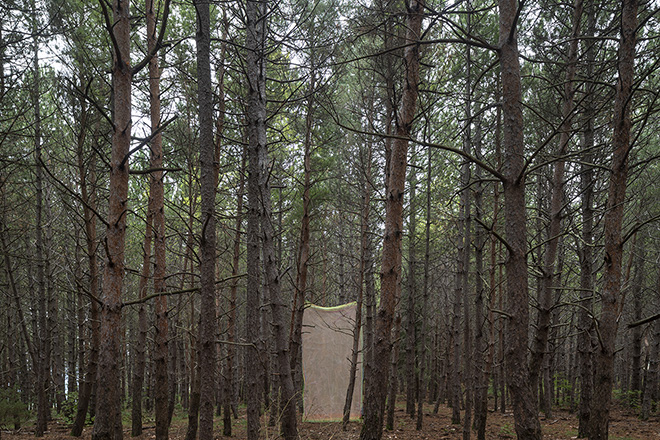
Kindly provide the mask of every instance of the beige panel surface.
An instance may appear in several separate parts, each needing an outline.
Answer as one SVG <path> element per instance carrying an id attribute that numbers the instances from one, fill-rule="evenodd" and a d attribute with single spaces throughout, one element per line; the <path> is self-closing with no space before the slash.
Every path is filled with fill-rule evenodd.
<path id="1" fill-rule="evenodd" d="M 304 421 L 315 421 L 341 420 L 349 381 L 356 309 L 356 302 L 340 306 L 328 308 L 311 305 L 304 312 L 302 341 L 304 385 Z M 361 416 L 362 396 L 362 368 L 361 353 L 358 357 L 355 388 L 351 408 L 351 419 L 357 419 Z"/>

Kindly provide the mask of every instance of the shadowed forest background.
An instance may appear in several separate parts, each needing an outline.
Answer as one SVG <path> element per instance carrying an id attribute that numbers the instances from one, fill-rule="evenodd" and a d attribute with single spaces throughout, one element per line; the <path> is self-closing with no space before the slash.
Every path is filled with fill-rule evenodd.
<path id="1" fill-rule="evenodd" d="M 221 435 L 253 440 L 279 435 L 286 439 L 335 437 L 379 440 L 393 429 L 403 438 L 417 438 L 415 433 L 445 438 L 650 438 L 658 432 L 660 389 L 660 102 L 660 4 L 654 0 L 483 1 L 393 0 L 191 0 L 98 0 L 4 0 L 0 8 L 0 426 L 7 434 L 90 436 L 95 440 L 140 436 L 145 429 L 160 439 L 210 440 Z M 329 307 L 356 301 L 352 355 L 346 361 L 347 397 L 356 381 L 363 381 L 362 420 L 349 422 L 347 398 L 342 422 L 306 424 L 303 403 L 302 341 L 304 313 L 309 303 Z M 629 437 L 625 425 L 640 428 Z"/>

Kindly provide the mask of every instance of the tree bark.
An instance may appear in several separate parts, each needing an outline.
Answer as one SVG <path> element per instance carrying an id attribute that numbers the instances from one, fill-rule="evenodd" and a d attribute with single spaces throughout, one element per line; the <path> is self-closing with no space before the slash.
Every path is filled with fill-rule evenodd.
<path id="1" fill-rule="evenodd" d="M 416 289 L 415 270 L 416 260 L 415 245 L 416 226 L 417 221 L 416 214 L 416 174 L 414 168 L 414 163 L 411 163 L 413 169 L 410 173 L 408 237 L 408 297 L 406 315 L 406 343 L 405 347 L 406 363 L 406 412 L 412 419 L 415 414 L 415 407 L 417 390 L 416 357 Z M 411 148 L 411 162 L 415 154 L 414 144 Z"/>
<path id="2" fill-rule="evenodd" d="M 236 221 L 235 226 L 235 234 L 233 246 L 232 269 L 232 274 L 233 280 L 230 287 L 229 307 L 227 329 L 227 339 L 229 343 L 227 347 L 223 396 L 224 400 L 223 417 L 223 435 L 228 436 L 232 435 L 231 417 L 232 407 L 235 404 L 234 399 L 235 390 L 234 386 L 235 370 L 235 351 L 237 316 L 237 303 L 238 279 L 240 259 L 241 231 L 243 220 L 243 202 L 245 183 L 244 177 L 246 169 L 247 152 L 244 148 L 242 155 L 239 182 L 237 196 Z"/>
<path id="3" fill-rule="evenodd" d="M 365 285 L 368 275 L 367 271 L 369 247 L 369 224 L 371 197 L 372 151 L 373 153 L 371 142 L 367 141 L 366 156 L 361 162 L 361 168 L 364 172 L 362 185 L 363 191 L 360 230 L 360 252 L 357 301 L 356 310 L 355 326 L 353 336 L 353 342 L 349 380 L 343 412 L 342 429 L 345 431 L 349 422 L 354 390 L 355 388 L 360 336 L 362 329 L 362 314 Z M 363 158 L 362 153 L 359 157 Z"/>
<path id="4" fill-rule="evenodd" d="M 165 292 L 166 258 L 163 169 L 163 153 L 161 127 L 160 72 L 158 56 L 151 56 L 148 67 L 149 79 L 150 123 L 152 132 L 150 167 L 154 170 L 150 174 L 150 201 L 152 202 L 154 254 L 154 294 Z M 169 392 L 168 361 L 168 333 L 167 296 L 163 295 L 155 298 L 155 346 L 153 359 L 154 363 L 155 387 L 155 421 L 156 425 L 155 434 L 157 440 L 165 440 L 168 436 L 169 425 L 168 396 Z M 153 53 L 157 50 L 156 15 L 154 0 L 146 0 L 145 4 L 147 28 L 147 43 L 148 53 Z"/>
<path id="5" fill-rule="evenodd" d="M 39 58 L 39 27 L 36 2 L 32 0 L 30 4 L 33 15 L 31 24 L 32 28 L 33 50 L 33 77 L 31 91 L 34 121 L 33 125 L 34 133 L 33 143 L 34 147 L 35 177 L 35 249 L 37 296 L 35 339 L 36 357 L 37 362 L 33 367 L 35 371 L 36 381 L 35 387 L 37 394 L 35 437 L 44 437 L 50 412 L 49 395 L 48 391 L 50 383 L 50 337 L 47 324 L 47 310 L 48 294 L 46 286 L 46 258 L 44 246 L 44 227 L 43 223 L 44 203 L 44 182 L 42 161 L 41 114 L 40 84 L 41 80 Z"/>
<path id="6" fill-rule="evenodd" d="M 390 431 L 394 431 L 394 417 L 396 402 L 398 391 L 398 372 L 397 367 L 399 359 L 401 322 L 401 315 L 397 313 L 394 324 L 393 333 L 393 349 L 391 355 L 389 373 L 389 387 L 387 391 L 387 398 L 386 419 L 385 428 Z"/>
<path id="7" fill-rule="evenodd" d="M 629 405 L 634 408 L 639 408 L 641 404 L 642 392 L 642 336 L 641 325 L 634 328 L 631 336 L 632 340 L 631 348 L 632 356 L 630 365 L 631 371 L 631 390 Z M 633 244 L 632 248 L 635 269 L 632 281 L 632 293 L 634 320 L 638 321 L 642 319 L 642 292 L 644 273 L 645 253 L 644 238 L 636 235 L 633 239 Z"/>
<path id="8" fill-rule="evenodd" d="M 477 432 L 477 440 L 484 440 L 488 409 L 488 382 L 490 378 L 490 371 L 489 364 L 486 359 L 488 348 L 486 341 L 486 316 L 484 312 L 485 289 L 483 281 L 485 277 L 483 265 L 484 254 L 487 238 L 486 231 L 479 226 L 475 233 L 475 269 L 476 273 L 475 280 L 475 341 L 473 358 L 474 366 L 474 428 Z M 482 219 L 483 213 L 483 204 L 482 200 L 483 192 L 481 169 L 476 167 L 476 188 L 474 196 L 475 204 L 475 215 L 477 219 Z M 475 156 L 481 160 L 482 154 L 482 139 L 481 118 L 475 118 Z M 492 325 L 492 313 L 490 321 Z"/>
<path id="9" fill-rule="evenodd" d="M 266 148 L 265 130 L 266 107 L 265 98 L 265 60 L 264 56 L 265 20 L 265 2 L 248 1 L 246 13 L 247 25 L 246 31 L 248 104 L 246 116 L 248 129 L 248 208 L 247 231 L 247 268 L 246 335 L 248 344 L 253 345 L 246 348 L 245 358 L 246 366 L 247 434 L 248 440 L 255 440 L 259 439 L 260 423 L 260 373 L 259 364 L 260 360 L 257 350 L 260 338 L 261 265 L 260 238 L 260 222 L 262 208 L 260 196 L 259 165 L 259 148 Z"/>
<path id="10" fill-rule="evenodd" d="M 517 0 L 499 0 L 499 28 L 500 32 L 499 55 L 502 86 L 503 138 L 504 153 L 503 168 L 505 231 L 508 248 L 508 257 L 506 262 L 507 308 L 508 318 L 505 360 L 507 373 L 507 382 L 512 399 L 516 432 L 519 439 L 528 440 L 541 440 L 542 434 L 536 408 L 535 390 L 531 389 L 527 357 L 529 318 L 529 308 L 526 211 L 525 196 L 525 169 L 521 84 L 519 56 L 516 29 L 519 6 Z"/>
<path id="11" fill-rule="evenodd" d="M 618 77 L 614 107 L 614 129 L 612 142 L 613 150 L 608 196 L 604 218 L 605 265 L 603 277 L 602 308 L 598 324 L 599 343 L 594 354 L 594 391 L 591 408 L 590 436 L 592 440 L 608 439 L 609 420 L 614 374 L 615 344 L 619 318 L 623 305 L 621 282 L 623 247 L 622 228 L 627 182 L 629 153 L 632 147 L 631 138 L 631 111 L 630 104 L 633 91 L 635 47 L 637 24 L 638 0 L 623 0 L 621 12 L 621 31 L 618 58 Z"/>
<path id="12" fill-rule="evenodd" d="M 113 55 L 112 79 L 114 95 L 114 111 L 110 181 L 110 189 L 106 238 L 106 261 L 103 279 L 103 299 L 100 331 L 99 364 L 98 377 L 103 378 L 97 385 L 97 408 L 92 435 L 92 440 L 120 440 L 124 437 L 121 421 L 121 374 L 120 370 L 122 333 L 121 326 L 122 305 L 121 300 L 124 276 L 124 260 L 129 171 L 128 160 L 131 137 L 131 89 L 132 73 L 130 65 L 130 21 L 128 1 L 113 0 L 113 24 L 111 32 L 116 45 Z"/>
<path id="13" fill-rule="evenodd" d="M 419 380 L 420 382 L 417 407 L 416 430 L 420 431 L 423 426 L 423 405 L 425 393 L 428 388 L 423 386 L 423 382 L 425 378 L 426 372 L 427 347 L 426 346 L 427 340 L 429 310 L 428 312 L 429 294 L 430 264 L 430 239 L 431 217 L 431 195 L 432 173 L 432 156 L 431 149 L 428 148 L 426 191 L 426 208 L 425 231 L 425 243 L 424 266 L 422 310 L 420 336 L 420 365 Z M 435 376 L 434 371 L 430 373 Z"/>
<path id="14" fill-rule="evenodd" d="M 148 331 L 148 324 L 146 306 L 145 302 L 141 302 L 138 309 L 138 331 L 135 346 L 135 359 L 133 368 L 132 387 L 131 419 L 132 425 L 131 432 L 131 436 L 138 436 L 142 434 L 143 423 L 142 422 L 142 408 L 144 381 L 146 362 L 146 351 Z M 146 297 L 150 276 L 153 229 L 153 208 L 152 196 L 150 193 L 145 224 L 145 237 L 143 245 L 143 259 L 141 275 L 138 285 L 138 290 L 139 298 L 142 299 Z"/>
<path id="15" fill-rule="evenodd" d="M 594 324 L 591 316 L 593 307 L 593 222 L 594 218 L 593 205 L 593 169 L 587 164 L 592 163 L 592 151 L 594 144 L 594 120 L 595 116 L 594 101 L 594 84 L 590 82 L 586 86 L 583 115 L 584 123 L 584 130 L 582 141 L 583 158 L 585 165 L 581 165 L 580 182 L 580 187 L 582 194 L 582 202 L 581 207 L 582 223 L 580 261 L 580 302 L 581 306 L 578 312 L 578 333 L 577 344 L 580 384 L 580 400 L 578 406 L 578 438 L 584 438 L 589 436 L 590 414 L 593 386 L 593 339 Z M 587 7 L 586 37 L 593 36 L 595 32 L 595 8 L 593 0 L 588 0 Z M 586 70 L 586 77 L 592 77 L 595 54 L 592 42 L 588 42 L 585 50 Z"/>
<path id="16" fill-rule="evenodd" d="M 386 210 L 381 281 L 381 299 L 374 336 L 374 360 L 372 374 L 365 378 L 365 396 L 364 421 L 360 435 L 360 440 L 380 440 L 382 435 L 383 415 L 388 379 L 387 369 L 391 353 L 391 332 L 401 279 L 401 241 L 403 229 L 402 213 L 407 159 L 408 142 L 416 110 L 419 79 L 419 41 L 421 37 L 421 28 L 424 11 L 424 1 L 410 0 L 407 4 L 406 35 L 405 39 L 409 44 L 404 51 L 406 73 L 396 129 L 397 139 L 393 140 L 388 189 L 386 200 Z"/>
<path id="17" fill-rule="evenodd" d="M 98 349 L 100 342 L 99 308 L 95 298 L 99 298 L 99 271 L 96 248 L 97 244 L 96 231 L 96 191 L 94 186 L 96 179 L 96 153 L 92 153 L 91 159 L 87 169 L 84 165 L 83 150 L 85 135 L 85 122 L 87 113 L 83 110 L 83 116 L 78 137 L 78 160 L 79 182 L 83 204 L 83 211 L 85 227 L 85 236 L 89 275 L 88 288 L 91 297 L 90 306 L 90 329 L 89 356 L 85 370 L 84 380 L 81 384 L 79 393 L 78 404 L 75 419 L 71 431 L 72 436 L 78 437 L 82 434 L 85 422 L 90 405 L 93 387 L 96 381 L 98 364 Z M 84 359 L 85 343 L 80 346 L 80 352 L 81 366 Z M 87 176 L 87 171 L 92 187 L 88 189 Z M 79 297 L 79 307 L 82 307 L 82 297 Z M 79 337 L 82 337 L 82 327 L 79 327 Z"/>
<path id="18" fill-rule="evenodd" d="M 648 368 L 646 371 L 646 376 L 644 382 L 644 390 L 640 418 L 643 420 L 648 420 L 651 411 L 652 401 L 654 399 L 658 383 L 658 370 L 660 351 L 660 320 L 656 320 L 651 326 L 651 330 L 653 334 L 653 339 L 650 351 L 649 358 Z M 660 266 L 658 270 L 656 282 L 656 291 L 660 291 Z"/>
<path id="19" fill-rule="evenodd" d="M 196 33 L 198 88 L 198 102 L 200 133 L 199 138 L 200 146 L 201 222 L 200 303 L 200 325 L 199 332 L 200 393 L 199 440 L 213 440 L 213 422 L 216 385 L 216 345 L 215 341 L 216 317 L 215 286 L 215 263 L 216 223 L 214 214 L 215 204 L 215 188 L 217 169 L 214 163 L 215 149 L 213 134 L 213 99 L 210 63 L 210 8 L 207 0 L 196 0 L 194 4 L 197 12 L 197 29 Z"/>

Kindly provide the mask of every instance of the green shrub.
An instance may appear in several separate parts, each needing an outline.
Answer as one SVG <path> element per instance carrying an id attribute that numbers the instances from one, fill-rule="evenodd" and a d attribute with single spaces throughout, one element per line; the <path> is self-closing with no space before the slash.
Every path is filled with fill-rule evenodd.
<path id="1" fill-rule="evenodd" d="M 12 424 L 16 426 L 20 426 L 21 422 L 25 420 L 29 417 L 29 412 L 26 405 L 22 402 L 21 402 L 19 393 L 14 388 L 4 388 L 0 390 L 0 426 L 5 428 Z"/>
<path id="2" fill-rule="evenodd" d="M 77 411 L 78 399 L 78 393 L 72 392 L 67 395 L 67 399 L 63 402 L 60 413 L 63 418 L 68 424 L 72 424 L 75 420 L 76 415 Z"/>

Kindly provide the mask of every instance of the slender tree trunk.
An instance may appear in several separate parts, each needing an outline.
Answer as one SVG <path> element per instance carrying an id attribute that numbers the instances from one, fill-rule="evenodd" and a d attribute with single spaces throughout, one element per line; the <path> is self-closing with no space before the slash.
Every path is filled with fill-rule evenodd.
<path id="1" fill-rule="evenodd" d="M 262 207 L 260 198 L 259 175 L 259 148 L 266 148 L 265 130 L 266 107 L 265 98 L 265 57 L 264 53 L 265 23 L 265 2 L 249 0 L 247 4 L 247 25 L 246 32 L 248 103 L 247 114 L 248 136 L 248 199 L 249 203 L 247 233 L 247 274 L 246 335 L 248 344 L 253 344 L 253 348 L 248 346 L 245 356 L 246 368 L 247 424 L 248 440 L 255 440 L 259 439 L 260 423 L 260 380 L 259 357 L 255 347 L 259 347 L 260 333 L 261 262 L 260 253 L 260 222 Z"/>
<path id="2" fill-rule="evenodd" d="M 285 323 L 285 312 L 287 308 L 282 299 L 279 268 L 275 253 L 274 240 L 274 233 L 271 216 L 272 211 L 269 178 L 269 160 L 266 139 L 265 96 L 261 95 L 264 99 L 260 100 L 257 110 L 259 114 L 256 125 L 259 141 L 256 145 L 258 153 L 258 172 L 260 196 L 260 202 L 262 206 L 260 222 L 263 255 L 267 290 L 271 314 L 271 327 L 273 332 L 276 368 L 279 375 L 279 381 L 281 396 L 281 433 L 286 440 L 294 440 L 298 438 L 295 400 L 296 392 L 293 382 L 289 349 L 289 337 Z M 265 76 L 261 76 L 263 85 L 265 86 Z"/>
<path id="3" fill-rule="evenodd" d="M 454 286 L 452 302 L 452 308 L 450 342 L 452 359 L 450 366 L 449 402 L 452 409 L 452 424 L 461 424 L 461 403 L 462 399 L 461 370 L 462 366 L 461 357 L 460 318 L 461 302 L 463 299 L 462 287 L 463 288 L 462 278 L 464 270 L 464 264 L 465 260 L 463 256 L 464 248 L 461 220 L 458 221 L 457 230 L 462 231 L 456 237 L 457 248 L 456 271 L 454 275 Z M 460 216 L 463 217 L 464 213 L 463 208 L 463 198 L 461 198 Z M 460 184 L 465 189 L 465 183 Z"/>
<path id="4" fill-rule="evenodd" d="M 431 216 L 431 195 L 432 173 L 432 155 L 430 147 L 428 150 L 426 190 L 426 208 L 425 231 L 425 244 L 424 267 L 422 309 L 420 337 L 420 365 L 419 382 L 420 380 L 417 408 L 416 430 L 420 431 L 423 426 L 423 409 L 424 395 L 427 388 L 422 385 L 426 374 L 427 344 L 428 321 L 430 265 L 430 238 Z M 435 380 L 435 375 L 431 367 L 432 380 Z"/>
<path id="5" fill-rule="evenodd" d="M 244 175 L 246 170 L 247 151 L 244 149 L 242 154 L 239 183 L 238 187 L 235 232 L 235 236 L 233 245 L 232 274 L 233 279 L 230 288 L 229 308 L 227 330 L 227 339 L 229 343 L 227 346 L 226 370 L 225 385 L 223 395 L 224 399 L 223 418 L 223 435 L 228 436 L 232 435 L 231 417 L 232 407 L 234 403 L 235 351 L 237 316 L 237 304 L 238 279 L 240 259 L 241 229 L 243 222 L 243 201 L 245 185 Z"/>
<path id="6" fill-rule="evenodd" d="M 149 80 L 150 123 L 152 136 L 150 165 L 152 170 L 150 174 L 150 200 L 153 204 L 154 278 L 154 294 L 165 292 L 166 258 L 163 167 L 163 153 L 161 129 L 160 72 L 158 56 L 152 56 L 148 65 Z M 168 396 L 169 392 L 168 361 L 168 335 L 167 296 L 156 296 L 155 303 L 155 346 L 153 359 L 154 363 L 155 385 L 155 417 L 156 427 L 155 432 L 157 440 L 165 440 L 168 436 L 169 425 Z M 148 52 L 153 53 L 157 48 L 155 0 L 146 0 L 145 4 L 147 28 L 147 44 Z"/>
<path id="7" fill-rule="evenodd" d="M 88 411 L 92 407 L 91 402 L 92 392 L 97 376 L 100 336 L 99 307 L 97 300 L 99 296 L 99 270 L 96 249 L 97 244 L 96 231 L 96 191 L 94 187 L 96 179 L 96 154 L 92 153 L 91 159 L 88 168 L 90 181 L 92 186 L 88 189 L 87 178 L 87 171 L 84 165 L 83 150 L 85 135 L 85 126 L 83 122 L 78 137 L 78 163 L 85 228 L 86 247 L 89 275 L 90 309 L 90 328 L 89 357 L 85 369 L 85 376 L 80 388 L 77 411 L 71 431 L 72 436 L 78 437 L 82 434 Z M 85 348 L 83 343 L 79 356 L 81 361 L 85 359 L 84 352 Z M 87 113 L 83 110 L 83 114 L 86 119 Z M 82 297 L 79 299 L 82 307 Z"/>
<path id="8" fill-rule="evenodd" d="M 475 342 L 473 358 L 474 366 L 474 428 L 477 432 L 477 439 L 485 440 L 485 435 L 488 406 L 488 383 L 490 376 L 490 369 L 487 365 L 486 357 L 488 348 L 486 344 L 485 332 L 486 322 L 484 311 L 485 288 L 483 281 L 485 277 L 483 265 L 483 256 L 486 243 L 486 232 L 482 227 L 478 227 L 475 236 L 475 268 L 476 272 L 475 281 Z M 483 213 L 482 199 L 483 189 L 481 182 L 481 169 L 477 166 L 476 171 L 475 211 L 476 219 L 482 219 Z M 478 117 L 475 122 L 475 156 L 480 159 L 482 155 L 482 140 L 481 121 Z"/>
<path id="9" fill-rule="evenodd" d="M 565 162 L 563 158 L 567 153 L 572 130 L 572 126 L 575 88 L 573 82 L 577 68 L 578 46 L 583 5 L 583 0 L 575 0 L 573 11 L 573 21 L 571 37 L 568 44 L 568 52 L 564 83 L 564 93 L 562 107 L 562 124 L 560 128 L 559 148 L 554 166 L 550 207 L 550 224 L 548 230 L 548 240 L 545 249 L 538 303 L 538 312 L 536 330 L 530 362 L 530 379 L 532 391 L 538 389 L 545 356 L 547 355 L 551 315 L 553 303 L 553 278 L 555 270 L 555 263 L 561 228 L 562 208 L 564 200 L 564 178 Z M 546 409 L 546 415 L 550 418 L 551 406 Z M 550 392 L 546 388 L 545 393 Z"/>
<path id="10" fill-rule="evenodd" d="M 584 100 L 584 131 L 582 139 L 582 145 L 584 165 L 581 166 L 580 181 L 580 187 L 582 194 L 582 203 L 581 207 L 582 223 L 580 261 L 580 308 L 578 312 L 578 334 L 577 345 L 580 381 L 580 399 L 578 407 L 578 438 L 584 438 L 589 436 L 590 410 L 593 388 L 593 321 L 591 316 L 593 307 L 593 216 L 593 169 L 588 165 L 592 160 L 592 151 L 594 144 L 594 83 L 588 83 L 586 87 L 586 96 Z M 592 37 L 595 33 L 595 8 L 593 0 L 588 0 L 587 7 L 587 26 L 586 35 Z M 589 41 L 585 53 L 587 78 L 592 76 L 595 56 L 593 44 Z"/>
<path id="11" fill-rule="evenodd" d="M 342 429 L 345 431 L 349 422 L 354 391 L 355 387 L 360 337 L 360 333 L 362 328 L 362 318 L 363 300 L 367 275 L 367 270 L 369 247 L 369 222 L 371 199 L 371 187 L 372 153 L 373 151 L 371 142 L 367 142 L 366 155 L 362 161 L 361 168 L 364 172 L 362 186 L 363 190 L 361 219 L 360 228 L 360 255 L 356 312 L 355 325 L 353 336 L 353 343 L 348 387 L 343 412 Z"/>
<path id="12" fill-rule="evenodd" d="M 304 152 L 303 161 L 304 170 L 303 193 L 303 210 L 301 222 L 300 243 L 298 254 L 298 265 L 292 313 L 290 339 L 290 362 L 296 396 L 293 403 L 302 409 L 302 393 L 303 389 L 302 370 L 302 335 L 309 262 L 310 262 L 310 245 L 311 189 L 312 185 L 311 178 L 311 154 L 312 132 L 314 113 L 315 73 L 313 65 L 309 82 L 305 124 Z"/>
<path id="13" fill-rule="evenodd" d="M 641 420 L 648 420 L 651 411 L 652 401 L 654 399 L 658 384 L 658 366 L 660 362 L 660 320 L 656 320 L 651 327 L 653 334 L 653 339 L 650 351 L 649 358 L 648 368 L 646 371 L 646 377 L 644 383 L 644 390 L 641 411 Z M 660 266 L 658 266 L 657 280 L 656 287 L 656 291 L 660 291 Z"/>
<path id="14" fill-rule="evenodd" d="M 508 257 L 506 261 L 507 287 L 507 311 L 508 315 L 506 350 L 505 358 L 507 374 L 507 381 L 513 403 L 516 434 L 520 440 L 541 440 L 542 434 L 536 408 L 535 390 L 531 388 L 527 360 L 529 321 L 529 293 L 528 289 L 527 238 L 525 192 L 525 174 L 521 82 L 519 56 L 517 40 L 516 21 L 519 6 L 517 0 L 499 0 L 500 22 L 499 56 L 502 86 L 503 135 L 504 157 L 503 161 L 505 230 L 508 249 Z"/>
<path id="15" fill-rule="evenodd" d="M 80 283 L 81 275 L 79 269 L 81 264 L 77 263 L 76 266 L 77 291 L 70 291 L 68 298 L 68 303 L 66 309 L 67 315 L 66 319 L 67 323 L 67 334 L 68 338 L 67 347 L 67 383 L 66 387 L 68 397 L 74 393 L 78 394 L 78 375 L 77 370 L 78 358 L 76 350 L 77 341 L 84 341 L 84 337 L 82 333 L 78 336 L 77 332 L 78 318 L 77 320 L 78 304 L 77 298 L 81 296 Z M 77 231 L 75 242 L 75 261 L 80 262 L 79 230 Z M 8 383 L 14 383 L 10 379 Z"/>
<path id="16" fill-rule="evenodd" d="M 147 307 L 145 303 L 141 302 L 138 309 L 138 331 L 135 346 L 135 360 L 133 370 L 132 385 L 133 393 L 131 417 L 132 424 L 131 435 L 135 437 L 142 434 L 142 408 L 145 368 L 146 368 L 146 351 L 148 331 Z M 153 231 L 153 216 L 152 195 L 150 192 L 147 212 L 145 230 L 145 237 L 143 245 L 143 259 L 141 275 L 138 285 L 138 289 L 139 299 L 146 298 L 150 274 Z"/>
<path id="17" fill-rule="evenodd" d="M 37 415 L 35 430 L 35 437 L 41 437 L 45 435 L 50 411 L 48 392 L 50 381 L 50 349 L 48 341 L 50 336 L 47 327 L 47 297 L 44 240 L 43 212 L 44 194 L 44 182 L 42 160 L 42 152 L 40 98 L 40 85 L 41 81 L 39 59 L 38 28 L 36 2 L 32 0 L 30 4 L 33 14 L 32 28 L 33 48 L 33 63 L 34 74 L 32 86 L 32 103 L 34 107 L 34 130 L 35 188 L 36 217 L 35 232 L 35 249 L 37 293 L 37 326 L 35 330 L 37 354 L 37 363 L 32 367 L 36 370 Z"/>
<path id="18" fill-rule="evenodd" d="M 417 224 L 416 211 L 416 175 L 413 162 L 410 174 L 409 193 L 408 251 L 408 261 L 409 265 L 408 274 L 408 297 L 406 315 L 406 343 L 405 347 L 406 361 L 406 413 L 412 418 L 415 414 L 415 407 L 417 390 L 416 369 L 416 300 L 415 261 L 416 257 L 415 248 L 416 222 Z M 415 147 L 411 146 L 411 163 L 414 159 L 415 153 Z"/>
<path id="19" fill-rule="evenodd" d="M 618 328 L 618 318 L 623 306 L 621 287 L 622 260 L 623 250 L 622 228 L 627 182 L 629 154 L 632 146 L 631 139 L 631 111 L 630 104 L 633 91 L 635 47 L 636 38 L 638 5 L 638 0 L 623 0 L 621 12 L 621 30 L 618 59 L 618 77 L 614 107 L 613 153 L 607 203 L 604 219 L 605 266 L 603 275 L 602 308 L 598 323 L 599 341 L 594 358 L 594 391 L 591 408 L 591 425 L 589 431 L 592 440 L 603 440 L 608 438 L 609 420 L 614 374 L 615 341 Z"/>
<path id="20" fill-rule="evenodd" d="M 461 170 L 461 196 L 459 220 L 460 242 L 458 250 L 458 283 L 460 283 L 460 293 L 463 303 L 463 363 L 464 367 L 463 378 L 465 389 L 465 410 L 463 424 L 463 440 L 469 440 L 471 435 L 474 378 L 471 326 L 469 277 L 470 267 L 471 229 L 471 192 L 469 188 L 471 177 L 470 163 L 465 161 Z M 471 154 L 473 140 L 471 130 L 472 122 L 471 102 L 472 98 L 471 71 L 472 64 L 470 47 L 468 45 L 467 54 L 467 77 L 465 111 L 466 122 L 465 120 L 463 139 L 463 149 L 467 154 Z"/>
<path id="21" fill-rule="evenodd" d="M 639 408 L 641 404 L 642 390 L 642 335 L 641 326 L 638 326 L 633 329 L 631 337 L 632 341 L 631 347 L 632 355 L 630 366 L 631 369 L 630 406 L 634 408 Z M 644 238 L 635 236 L 633 239 L 633 256 L 635 268 L 632 283 L 633 312 L 635 321 L 642 319 L 642 287 L 644 275 L 645 251 Z"/>
<path id="22" fill-rule="evenodd" d="M 215 261 L 216 223 L 214 214 L 215 202 L 215 186 L 217 169 L 214 164 L 215 152 L 213 133 L 213 100 L 210 64 L 210 12 L 209 3 L 204 0 L 195 0 L 195 6 L 197 13 L 197 31 L 196 35 L 197 49 L 198 95 L 200 133 L 201 209 L 202 229 L 201 234 L 200 295 L 200 321 L 199 336 L 200 350 L 199 354 L 200 372 L 200 395 L 199 440 L 213 440 L 213 431 L 214 404 L 216 385 L 216 347 L 215 340 L 216 318 L 215 287 Z"/>
<path id="23" fill-rule="evenodd" d="M 191 382 L 190 405 L 188 415 L 188 423 L 185 440 L 195 440 L 197 436 L 199 421 L 201 373 L 199 366 L 200 350 L 198 341 L 191 342 L 191 365 L 190 369 L 191 373 Z"/>
<path id="24" fill-rule="evenodd" d="M 53 234 L 52 221 L 53 217 L 51 207 L 52 202 L 47 194 L 45 199 L 46 229 L 45 265 L 47 278 L 48 300 L 48 319 L 47 328 L 48 336 L 47 343 L 51 354 L 50 358 L 52 386 L 54 393 L 56 413 L 61 413 L 65 397 L 64 369 L 63 350 L 63 341 L 60 320 L 60 295 L 56 291 L 54 285 L 54 276 L 51 263 L 53 256 L 50 250 L 53 244 Z M 49 420 L 53 419 L 49 410 Z"/>
<path id="25" fill-rule="evenodd" d="M 391 332 L 401 279 L 401 240 L 403 229 L 403 201 L 407 160 L 408 140 L 416 110 L 419 79 L 419 44 L 410 44 L 404 50 L 406 74 L 396 130 L 397 138 L 393 141 L 390 168 L 390 173 L 386 203 L 386 210 L 381 281 L 381 299 L 374 337 L 374 367 L 371 375 L 365 378 L 365 394 L 364 421 L 360 435 L 360 440 L 380 440 L 382 435 L 383 415 L 388 379 L 387 371 L 391 353 Z M 405 42 L 416 43 L 421 39 L 421 28 L 424 11 L 424 1 L 411 0 L 407 5 L 406 33 Z"/>
<path id="26" fill-rule="evenodd" d="M 393 349 L 391 355 L 389 374 L 389 385 L 387 398 L 386 419 L 385 428 L 390 431 L 394 431 L 394 422 L 396 402 L 398 391 L 398 371 L 397 367 L 399 359 L 401 322 L 401 315 L 397 314 L 394 324 L 393 333 Z"/>
<path id="27" fill-rule="evenodd" d="M 500 242 L 494 234 L 496 233 L 500 210 L 499 198 L 500 194 L 499 182 L 495 181 L 493 185 L 493 234 L 491 238 L 489 279 L 489 289 L 490 293 L 488 314 L 490 323 L 489 348 L 487 367 L 488 372 L 493 372 L 493 377 L 494 411 L 498 411 L 498 394 L 501 399 L 502 407 L 505 403 L 503 390 L 500 394 L 500 384 L 504 382 L 502 378 L 502 365 L 495 366 L 496 353 L 499 353 L 499 348 L 496 344 L 496 330 L 499 330 L 498 335 L 498 341 L 501 342 L 502 317 L 494 318 L 494 309 L 499 300 L 499 309 L 502 310 L 502 303 L 501 286 L 496 285 L 497 265 L 497 249 Z M 496 110 L 495 149 L 495 153 L 498 169 L 501 167 L 501 110 L 499 106 Z"/>
<path id="28" fill-rule="evenodd" d="M 248 21 L 246 46 L 248 50 L 247 72 L 249 88 L 247 113 L 250 155 L 250 178 L 257 180 L 258 200 L 253 200 L 260 205 L 259 214 L 260 220 L 263 261 L 271 315 L 271 328 L 273 333 L 275 354 L 275 367 L 279 375 L 279 383 L 281 394 L 281 433 L 286 440 L 293 440 L 298 437 L 295 400 L 296 396 L 292 376 L 287 330 L 285 324 L 285 313 L 286 307 L 281 297 L 280 275 L 274 245 L 274 232 L 271 216 L 272 210 L 271 206 L 269 162 L 266 135 L 266 98 L 265 94 L 266 68 L 265 39 L 267 2 L 250 2 L 248 4 Z"/>
<path id="29" fill-rule="evenodd" d="M 129 174 L 128 159 L 131 137 L 131 88 L 132 74 L 130 64 L 130 30 L 129 1 L 113 0 L 113 16 L 114 24 L 111 32 L 116 45 L 113 55 L 113 65 L 112 72 L 114 96 L 114 111 L 110 181 L 110 191 L 106 239 L 106 261 L 103 282 L 103 302 L 100 332 L 99 366 L 98 377 L 103 378 L 97 385 L 97 408 L 92 435 L 92 440 L 120 440 L 124 437 L 121 421 L 121 373 L 120 369 L 122 332 L 121 327 L 122 304 L 121 300 L 123 285 L 127 203 Z"/>

